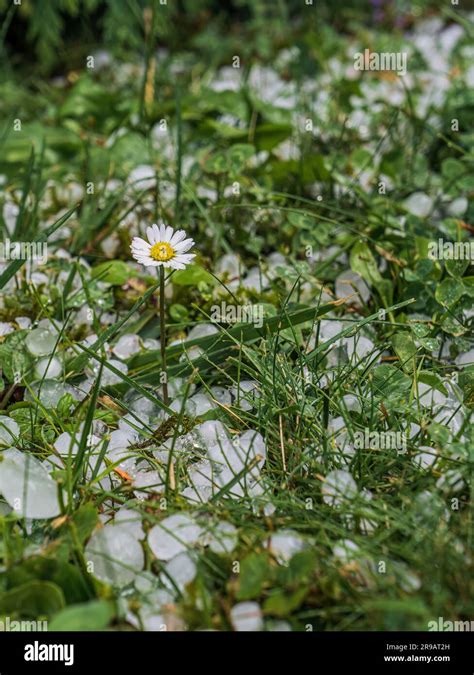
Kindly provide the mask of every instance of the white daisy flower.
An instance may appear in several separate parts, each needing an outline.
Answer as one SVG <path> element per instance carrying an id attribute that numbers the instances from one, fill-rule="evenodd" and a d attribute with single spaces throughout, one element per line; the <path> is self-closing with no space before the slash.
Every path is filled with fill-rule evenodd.
<path id="1" fill-rule="evenodd" d="M 134 237 L 131 244 L 131 249 L 133 257 L 141 264 L 148 267 L 153 266 L 162 266 L 166 268 L 178 269 L 184 269 L 196 255 L 186 253 L 194 244 L 193 238 L 186 238 L 186 234 L 184 230 L 175 230 L 170 226 L 160 223 L 159 225 L 155 224 L 147 228 L 147 237 L 148 241 L 139 237 Z"/>

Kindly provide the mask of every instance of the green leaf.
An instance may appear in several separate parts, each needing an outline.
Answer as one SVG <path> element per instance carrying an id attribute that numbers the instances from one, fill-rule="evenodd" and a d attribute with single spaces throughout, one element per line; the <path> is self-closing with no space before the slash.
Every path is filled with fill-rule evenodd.
<path id="1" fill-rule="evenodd" d="M 435 296 L 436 300 L 441 304 L 448 307 L 452 306 L 458 302 L 464 292 L 464 286 L 459 280 L 452 278 L 446 278 L 436 287 Z"/>
<path id="2" fill-rule="evenodd" d="M 429 337 L 427 338 L 423 338 L 419 339 L 419 342 L 422 347 L 431 352 L 432 352 L 439 349 L 441 345 L 439 338 Z"/>
<path id="3" fill-rule="evenodd" d="M 350 257 L 350 264 L 352 271 L 360 275 L 365 281 L 371 285 L 376 286 L 379 284 L 382 278 L 378 269 L 376 261 L 368 245 L 362 241 L 357 241 L 351 250 Z"/>
<path id="4" fill-rule="evenodd" d="M 283 617 L 287 616 L 297 609 L 303 602 L 308 592 L 308 588 L 304 587 L 289 594 L 282 590 L 279 590 L 266 599 L 263 606 L 264 612 L 278 617 Z"/>
<path id="5" fill-rule="evenodd" d="M 184 322 L 189 318 L 189 314 L 188 309 L 184 306 L 178 303 L 175 303 L 170 306 L 169 311 L 170 316 L 174 321 L 179 322 Z"/>
<path id="6" fill-rule="evenodd" d="M 246 600 L 254 598 L 260 595 L 264 584 L 270 575 L 271 570 L 269 561 L 268 554 L 264 553 L 250 553 L 241 562 L 239 591 L 237 593 L 238 600 Z"/>
<path id="7" fill-rule="evenodd" d="M 392 346 L 397 356 L 399 357 L 401 366 L 406 372 L 410 372 L 414 370 L 416 366 L 416 361 L 415 357 L 417 352 L 417 348 L 410 334 L 406 332 L 400 332 L 392 335 Z"/>
<path id="8" fill-rule="evenodd" d="M 427 325 L 420 323 L 416 323 L 414 324 L 410 324 L 410 327 L 414 335 L 418 338 L 423 338 L 427 336 L 429 332 L 429 328 Z"/>
<path id="9" fill-rule="evenodd" d="M 445 262 L 445 266 L 447 271 L 452 277 L 457 278 L 462 277 L 464 273 L 470 264 L 469 260 L 453 260 L 447 259 Z"/>
<path id="10" fill-rule="evenodd" d="M 441 392 L 443 395 L 448 396 L 448 392 L 440 376 L 435 373 L 431 371 L 420 371 L 417 376 L 418 381 L 422 383 L 426 384 L 435 389 Z"/>
<path id="11" fill-rule="evenodd" d="M 217 282 L 210 273 L 202 267 L 196 264 L 191 264 L 186 269 L 175 272 L 172 277 L 172 282 L 177 285 L 182 286 L 196 286 L 201 282 L 208 284 L 214 284 Z"/>
<path id="12" fill-rule="evenodd" d="M 98 522 L 98 516 L 96 507 L 91 503 L 82 505 L 72 516 L 72 520 L 77 530 L 77 534 L 79 541 L 83 543 L 90 537 Z"/>
<path id="13" fill-rule="evenodd" d="M 123 285 L 130 277 L 133 273 L 132 269 L 126 262 L 119 260 L 109 261 L 100 264 L 93 268 L 92 273 L 92 278 L 96 280 L 115 285 Z"/>
<path id="14" fill-rule="evenodd" d="M 107 601 L 97 601 L 73 605 L 67 607 L 54 616 L 48 627 L 50 631 L 98 631 L 106 629 L 114 616 L 114 610 L 112 604 Z"/>
<path id="15" fill-rule="evenodd" d="M 54 583 L 42 581 L 30 581 L 0 595 L 0 615 L 15 615 L 23 617 L 30 617 L 36 619 L 41 616 L 50 617 L 65 606 L 65 601 L 63 593 L 59 587 Z"/>

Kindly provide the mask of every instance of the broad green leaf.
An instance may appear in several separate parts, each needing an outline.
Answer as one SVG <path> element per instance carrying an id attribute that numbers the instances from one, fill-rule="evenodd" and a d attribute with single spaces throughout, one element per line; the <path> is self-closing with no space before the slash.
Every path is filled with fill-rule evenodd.
<path id="1" fill-rule="evenodd" d="M 376 261 L 368 245 L 362 241 L 357 241 L 351 250 L 350 257 L 350 264 L 352 271 L 360 275 L 365 281 L 371 285 L 376 286 L 379 284 L 382 278 L 378 269 Z"/>
<path id="2" fill-rule="evenodd" d="M 448 307 L 455 305 L 462 296 L 464 292 L 464 287 L 462 282 L 457 279 L 451 278 L 446 278 L 436 287 L 435 296 L 436 300 L 441 304 Z"/>
<path id="3" fill-rule="evenodd" d="M 279 617 L 284 617 L 289 615 L 297 609 L 303 602 L 308 592 L 307 587 L 302 587 L 292 593 L 288 593 L 282 590 L 278 590 L 266 599 L 263 606 L 264 612 Z"/>
<path id="4" fill-rule="evenodd" d="M 399 357 L 402 368 L 407 372 L 412 372 L 416 366 L 416 361 L 415 357 L 417 352 L 417 348 L 410 334 L 406 332 L 400 332 L 392 335 L 392 343 L 395 353 Z"/>
<path id="5" fill-rule="evenodd" d="M 114 285 L 122 285 L 129 279 L 132 274 L 132 269 L 128 264 L 120 260 L 111 260 L 100 264 L 93 268 L 92 273 L 92 278 Z"/>
<path id="6" fill-rule="evenodd" d="M 66 607 L 54 616 L 48 627 L 50 631 L 98 631 L 106 629 L 114 616 L 114 610 L 112 604 L 105 601 L 97 601 L 73 605 Z"/>
<path id="7" fill-rule="evenodd" d="M 173 283 L 180 286 L 197 286 L 198 283 L 203 282 L 210 284 L 214 284 L 217 282 L 210 273 L 202 267 L 196 264 L 191 264 L 185 269 L 176 271 L 171 278 Z"/>
<path id="8" fill-rule="evenodd" d="M 270 575 L 271 570 L 269 561 L 268 554 L 264 553 L 251 553 L 242 560 L 241 565 L 239 579 L 239 589 L 236 596 L 240 600 L 247 600 L 255 598 L 259 596 L 262 590 L 264 584 Z"/>
<path id="9" fill-rule="evenodd" d="M 31 581 L 5 592 L 0 595 L 0 615 L 6 615 L 32 618 L 36 619 L 43 616 L 49 617 L 53 615 L 65 606 L 65 601 L 63 593 L 59 587 L 54 583 L 42 581 Z"/>

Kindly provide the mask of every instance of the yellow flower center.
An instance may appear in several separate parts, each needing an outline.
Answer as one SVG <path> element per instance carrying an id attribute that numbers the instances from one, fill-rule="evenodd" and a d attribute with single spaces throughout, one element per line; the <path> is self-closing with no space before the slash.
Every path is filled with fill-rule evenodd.
<path id="1" fill-rule="evenodd" d="M 169 243 L 165 242 L 158 242 L 151 246 L 150 251 L 150 256 L 155 260 L 162 262 L 166 262 L 175 257 L 175 251 Z"/>

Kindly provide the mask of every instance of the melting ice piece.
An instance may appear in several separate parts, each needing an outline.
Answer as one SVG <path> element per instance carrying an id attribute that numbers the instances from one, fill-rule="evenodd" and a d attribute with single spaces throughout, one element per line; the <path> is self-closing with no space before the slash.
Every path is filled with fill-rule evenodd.
<path id="1" fill-rule="evenodd" d="M 2 460 L 0 464 L 0 492 L 15 512 L 24 517 L 32 519 L 48 519 L 59 515 L 60 511 L 57 492 L 57 486 L 44 465 L 37 459 L 31 455 L 20 451 L 14 448 L 9 448 L 0 454 Z"/>
<path id="2" fill-rule="evenodd" d="M 20 429 L 16 421 L 9 417 L 5 415 L 0 415 L 0 444 L 11 446 L 18 437 L 20 432 Z"/>
<path id="3" fill-rule="evenodd" d="M 359 546 L 356 543 L 349 539 L 344 539 L 337 541 L 333 548 L 333 553 L 334 557 L 340 560 L 344 563 L 346 563 L 357 558 L 360 552 Z"/>
<path id="4" fill-rule="evenodd" d="M 357 274 L 349 270 L 347 270 L 337 277 L 335 284 L 335 293 L 338 299 L 351 296 L 350 301 L 351 304 L 361 304 L 360 299 L 366 304 L 370 298 L 370 291 L 364 280 Z"/>
<path id="5" fill-rule="evenodd" d="M 419 452 L 413 457 L 413 461 L 419 468 L 424 469 L 428 469 L 436 462 L 438 455 L 436 449 L 428 446 L 419 446 Z"/>
<path id="6" fill-rule="evenodd" d="M 403 203 L 404 208 L 412 214 L 418 217 L 422 218 L 426 217 L 430 214 L 434 204 L 434 199 L 425 193 L 418 191 L 419 192 L 412 193 Z"/>
<path id="7" fill-rule="evenodd" d="M 269 548 L 279 562 L 285 562 L 290 560 L 295 554 L 304 549 L 305 545 L 305 542 L 297 532 L 289 529 L 286 529 L 275 532 L 269 539 Z"/>
<path id="8" fill-rule="evenodd" d="M 148 543 L 152 551 L 157 558 L 163 560 L 169 560 L 181 552 L 186 551 L 188 547 L 193 545 L 199 540 L 202 535 L 202 529 L 191 516 L 178 513 L 170 516 L 166 518 L 150 530 L 148 536 Z"/>
<path id="9" fill-rule="evenodd" d="M 35 372 L 36 376 L 40 379 L 44 378 L 48 378 L 52 379 L 60 376 L 62 372 L 62 364 L 60 360 L 56 357 L 52 357 L 52 358 L 48 356 L 41 359 L 36 363 L 35 368 Z"/>
<path id="10" fill-rule="evenodd" d="M 235 604 L 230 613 L 231 620 L 234 630 L 239 632 L 250 631 L 260 631 L 263 627 L 263 618 L 261 609 L 258 603 L 254 602 L 242 602 Z"/>
<path id="11" fill-rule="evenodd" d="M 332 470 L 326 477 L 325 483 L 322 488 L 323 498 L 324 502 L 333 506 L 340 506 L 345 500 L 349 500 L 355 497 L 357 493 L 357 486 L 355 481 L 349 472 L 342 470 Z"/>
<path id="12" fill-rule="evenodd" d="M 186 552 L 181 552 L 167 563 L 161 576 L 163 584 L 172 591 L 178 590 L 181 594 L 185 589 L 186 585 L 193 581 L 197 572 L 197 567 L 192 557 Z"/>
<path id="13" fill-rule="evenodd" d="M 25 400 L 33 401 L 35 396 L 45 408 L 55 408 L 58 404 L 61 398 L 67 393 L 70 393 L 77 401 L 77 394 L 74 388 L 71 386 L 55 380 L 45 379 L 45 380 L 32 383 L 31 386 L 34 396 L 28 391 L 25 395 Z"/>
<path id="14" fill-rule="evenodd" d="M 133 535 L 123 524 L 118 526 L 110 524 L 95 532 L 90 539 L 85 550 L 85 556 L 88 562 L 93 563 L 92 572 L 98 579 L 116 586 L 124 586 L 131 582 L 137 573 L 142 570 L 144 563 L 144 552 L 134 531 Z"/>
<path id="15" fill-rule="evenodd" d="M 28 350 L 33 356 L 39 357 L 49 355 L 51 355 L 56 344 L 56 338 L 52 332 L 45 328 L 39 327 L 30 331 L 25 339 L 25 343 Z"/>
<path id="16" fill-rule="evenodd" d="M 234 549 L 237 543 L 238 537 L 238 531 L 236 527 L 230 523 L 225 521 L 221 521 L 212 530 L 209 542 L 209 548 L 216 553 L 231 553 Z"/>
<path id="17" fill-rule="evenodd" d="M 145 537 L 142 525 L 142 518 L 140 513 L 136 511 L 122 507 L 115 515 L 115 525 L 125 529 L 137 539 L 142 539 Z"/>
<path id="18" fill-rule="evenodd" d="M 126 359 L 137 353 L 141 350 L 140 340 L 138 335 L 134 334 L 125 334 L 118 340 L 116 344 L 112 349 L 114 355 L 121 359 Z"/>

